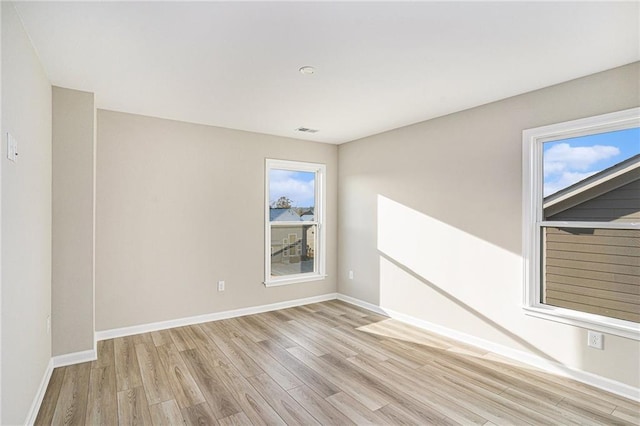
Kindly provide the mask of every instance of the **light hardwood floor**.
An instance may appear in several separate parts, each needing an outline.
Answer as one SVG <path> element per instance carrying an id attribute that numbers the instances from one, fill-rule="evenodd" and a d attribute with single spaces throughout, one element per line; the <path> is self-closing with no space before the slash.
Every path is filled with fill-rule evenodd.
<path id="1" fill-rule="evenodd" d="M 339 301 L 330 301 L 295 308 L 120 338 L 98 342 L 98 361 L 54 369 L 36 424 L 107 425 L 123 424 L 190 425 L 297 424 L 347 425 L 352 424 L 436 424 L 537 425 L 582 424 L 589 425 L 640 424 L 640 404 L 573 381 L 534 370 L 472 347 L 443 338 Z"/>

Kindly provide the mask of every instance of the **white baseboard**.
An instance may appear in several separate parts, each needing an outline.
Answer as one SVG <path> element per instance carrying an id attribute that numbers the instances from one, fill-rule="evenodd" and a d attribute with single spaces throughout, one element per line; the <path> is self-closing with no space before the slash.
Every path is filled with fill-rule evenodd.
<path id="1" fill-rule="evenodd" d="M 54 368 L 52 359 L 50 359 L 36 394 L 29 410 L 24 425 L 33 425 L 35 422 L 41 405 L 43 400 Z"/>
<path id="2" fill-rule="evenodd" d="M 336 299 L 337 293 L 329 293 L 323 295 L 257 306 L 195 316 L 139 325 L 108 330 L 98 331 L 95 334 L 97 341 L 120 337 L 184 326 L 225 319 L 260 313 L 325 301 Z"/>
<path id="3" fill-rule="evenodd" d="M 93 361 L 97 359 L 97 353 L 95 349 L 77 352 L 56 356 L 52 358 L 53 366 L 54 368 L 66 366 L 86 362 Z"/>
<path id="4" fill-rule="evenodd" d="M 360 307 L 374 312 L 383 315 L 389 316 L 387 312 L 378 306 L 352 297 L 338 293 L 337 299 Z"/>
<path id="5" fill-rule="evenodd" d="M 338 299 L 390 317 L 406 323 L 426 330 L 491 352 L 557 375 L 566 377 L 636 401 L 640 401 L 640 390 L 632 386 L 584 371 L 575 369 L 554 361 L 549 360 L 526 352 L 515 349 L 445 327 L 392 310 L 377 306 L 349 296 L 338 294 Z"/>

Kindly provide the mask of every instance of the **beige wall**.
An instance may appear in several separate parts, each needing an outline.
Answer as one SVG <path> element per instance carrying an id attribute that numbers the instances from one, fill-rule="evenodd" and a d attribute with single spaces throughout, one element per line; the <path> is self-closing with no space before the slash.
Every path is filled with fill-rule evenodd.
<path id="1" fill-rule="evenodd" d="M 47 331 L 47 318 L 50 314 L 51 300 L 50 286 L 51 280 L 51 87 L 16 13 L 11 3 L 2 2 L 2 130 L 1 175 L 2 209 L 1 214 L 2 242 L 1 264 L 2 302 L 1 310 L 2 338 L 1 367 L 2 371 L 1 424 L 23 424 L 47 367 L 51 354 L 51 339 Z M 8 162 L 6 155 L 6 132 L 10 132 L 19 142 L 19 158 L 17 163 Z"/>
<path id="2" fill-rule="evenodd" d="M 337 146 L 297 141 L 284 138 L 108 111 L 98 110 L 96 245 L 96 330 L 105 330 L 331 293 L 336 291 L 336 222 Z M 271 158 L 325 163 L 327 168 L 327 278 L 322 281 L 267 288 L 261 283 L 264 279 L 264 178 L 265 158 Z M 226 280 L 226 292 L 216 292 L 217 280 Z"/>
<path id="3" fill-rule="evenodd" d="M 523 290 L 521 184 L 522 130 L 535 127 L 640 106 L 639 63 L 623 67 L 342 145 L 339 149 L 339 292 L 501 345 L 517 349 L 634 386 L 640 385 L 640 342 L 607 335 L 604 351 L 586 347 L 586 330 L 525 315 L 521 307 Z M 354 270 L 354 280 L 347 279 L 349 270 Z"/>
<path id="4" fill-rule="evenodd" d="M 53 87 L 53 176 L 52 294 L 52 352 L 54 356 L 94 349 L 94 316 L 93 307 L 94 295 L 93 272 L 94 250 L 94 186 L 95 116 L 94 97 L 92 93 Z"/>

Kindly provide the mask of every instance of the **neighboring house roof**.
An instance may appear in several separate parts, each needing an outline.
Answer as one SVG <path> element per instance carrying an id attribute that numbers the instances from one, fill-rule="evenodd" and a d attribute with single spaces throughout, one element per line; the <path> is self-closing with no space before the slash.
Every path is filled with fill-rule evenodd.
<path id="1" fill-rule="evenodd" d="M 270 208 L 270 221 L 299 221 L 301 220 L 300 216 L 296 212 L 296 211 L 290 208 Z"/>
<path id="2" fill-rule="evenodd" d="M 623 186 L 640 179 L 640 153 L 624 161 L 591 176 L 544 198 L 543 203 L 543 207 L 546 217 L 549 217 Z"/>

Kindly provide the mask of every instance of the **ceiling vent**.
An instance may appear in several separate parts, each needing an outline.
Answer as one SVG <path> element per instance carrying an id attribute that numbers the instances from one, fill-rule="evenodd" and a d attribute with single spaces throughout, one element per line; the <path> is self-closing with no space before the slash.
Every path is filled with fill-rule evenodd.
<path id="1" fill-rule="evenodd" d="M 313 129 L 304 127 L 300 127 L 296 129 L 295 130 L 299 132 L 312 133 L 316 133 L 320 131 L 317 129 Z"/>

